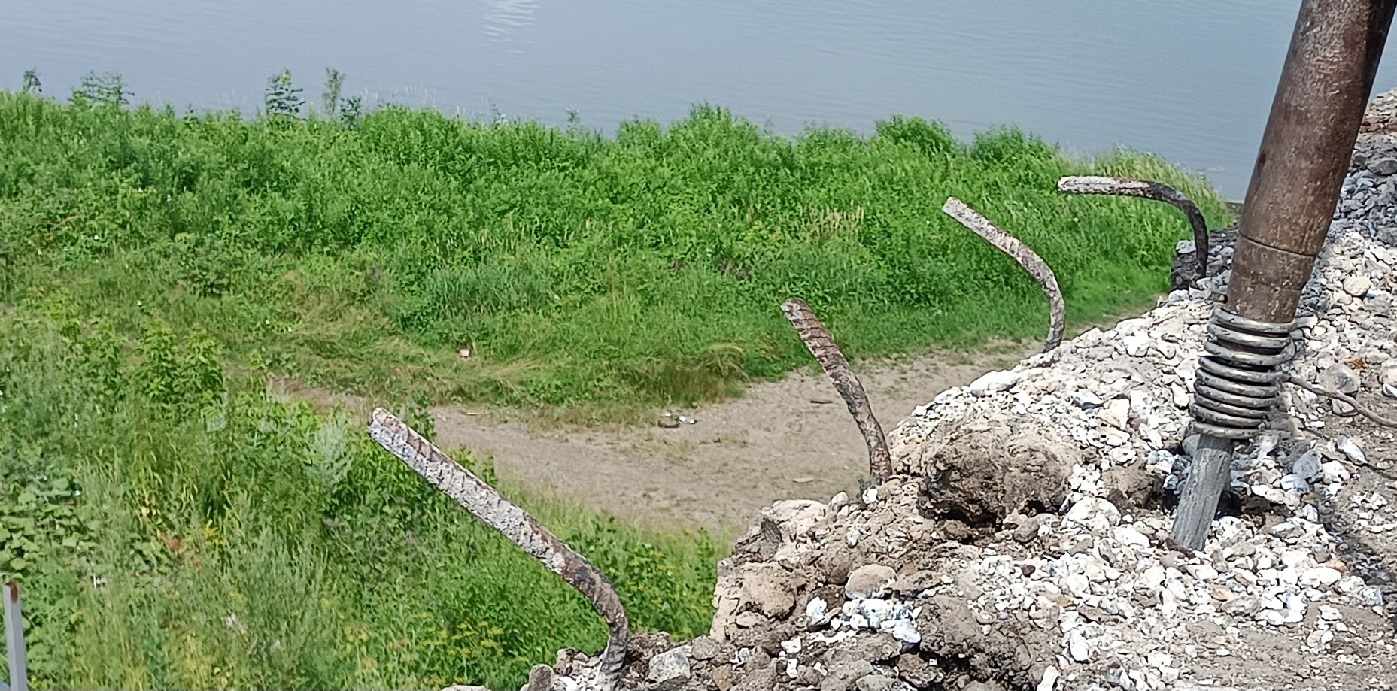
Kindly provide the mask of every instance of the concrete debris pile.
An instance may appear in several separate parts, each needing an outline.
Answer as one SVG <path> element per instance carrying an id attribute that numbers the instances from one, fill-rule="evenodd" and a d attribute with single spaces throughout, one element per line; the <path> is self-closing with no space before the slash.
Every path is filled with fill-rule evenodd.
<path id="1" fill-rule="evenodd" d="M 1191 389 L 1214 296 L 1224 294 L 1231 246 L 1215 241 L 1210 254 L 1220 272 L 1169 294 L 1154 311 L 1105 331 L 1092 330 L 1016 367 L 942 393 L 899 425 L 889 436 L 895 473 L 887 483 L 829 501 L 782 501 L 765 510 L 720 569 L 711 634 L 676 645 L 663 635 L 636 635 L 621 688 L 675 691 L 748 689 L 1034 691 L 1093 689 L 1278 688 L 1397 688 L 1393 571 L 1397 566 L 1397 445 L 1390 430 L 1359 416 L 1350 404 L 1289 386 L 1265 433 L 1239 451 L 1232 468 L 1232 490 L 1202 552 L 1175 549 L 1169 539 L 1173 502 L 1188 470 Z M 1292 372 L 1298 378 L 1348 394 L 1391 417 L 1397 405 L 1397 144 L 1375 136 L 1361 138 L 1328 241 L 1303 300 Z M 539 667 L 529 688 L 576 691 L 592 662 L 576 651 L 564 651 L 554 669 Z M 1378 101 L 1397 104 L 1397 92 Z"/>

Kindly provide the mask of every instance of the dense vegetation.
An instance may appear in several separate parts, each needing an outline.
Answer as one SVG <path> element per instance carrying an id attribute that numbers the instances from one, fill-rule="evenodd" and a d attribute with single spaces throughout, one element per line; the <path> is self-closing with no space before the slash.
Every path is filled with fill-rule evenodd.
<path id="1" fill-rule="evenodd" d="M 778 304 L 792 293 L 806 298 L 854 358 L 987 338 L 1041 335 L 1047 314 L 1036 286 L 1017 266 L 938 211 L 948 195 L 959 197 L 1032 245 L 1058 273 L 1073 318 L 1080 322 L 1142 303 L 1166 286 L 1174 241 L 1189 236 L 1177 212 L 1147 200 L 1065 198 L 1054 191 L 1059 175 L 1106 172 L 1160 179 L 1184 187 L 1216 223 L 1227 213 L 1210 189 L 1158 160 L 1124 152 L 1084 164 L 1013 128 L 986 133 L 962 144 L 939 124 L 899 116 L 878 124 L 875 136 L 819 128 L 785 139 L 706 105 L 668 128 L 646 121 L 625 122 L 614 139 L 574 126 L 564 131 L 529 122 L 468 123 L 430 110 L 335 108 L 305 119 L 288 77 L 268 89 L 268 111 L 256 119 L 121 107 L 126 95 L 118 80 L 92 80 L 65 105 L 27 93 L 0 93 L 0 260 L 5 268 L 0 300 L 13 304 L 30 290 L 63 285 L 84 316 L 106 315 L 119 335 L 132 338 L 156 314 L 181 329 L 199 324 L 238 361 L 309 383 L 379 395 L 602 409 L 615 404 L 685 404 L 726 395 L 745 378 L 780 375 L 810 359 L 779 314 Z"/>
<path id="2" fill-rule="evenodd" d="M 1150 177 L 1184 187 L 1216 223 L 1226 214 L 1212 191 L 1157 159 L 1121 152 L 1084 164 L 1013 128 L 984 133 L 963 144 L 937 124 L 906 117 L 881 122 L 872 136 L 822 128 L 784 139 L 709 106 L 672 125 L 624 122 L 616 136 L 509 121 L 477 123 L 392 106 L 366 112 L 330 89 L 325 106 L 309 116 L 287 74 L 270 83 L 265 112 L 254 119 L 129 106 L 118 78 L 91 78 L 65 104 L 39 95 L 36 77 L 20 92 L 0 92 L 0 573 L 24 584 L 35 688 L 435 688 L 458 681 L 517 687 L 528 667 L 566 645 L 600 646 L 605 631 L 578 597 L 373 446 L 342 411 L 328 416 L 268 393 L 274 377 L 348 389 L 395 406 L 431 436 L 424 404 L 448 399 L 550 407 L 595 414 L 724 396 L 746 378 L 778 375 L 809 360 L 776 309 L 789 294 L 807 298 L 853 356 L 873 356 L 998 336 L 1038 336 L 1047 318 L 1036 288 L 1014 265 L 938 212 L 947 195 L 959 196 L 1030 243 L 1056 269 L 1077 322 L 1139 304 L 1164 285 L 1173 242 L 1187 234 L 1175 212 L 1139 200 L 1065 199 L 1053 192 L 1059 175 L 1097 172 Z M 636 625 L 690 635 L 706 629 L 717 551 L 705 535 L 658 536 L 514 488 L 512 494 L 615 579 Z"/>
<path id="3" fill-rule="evenodd" d="M 0 575 L 21 580 L 27 612 L 30 672 L 35 689 L 72 688 L 439 688 L 463 680 L 517 689 L 531 664 L 551 660 L 560 646 L 601 647 L 606 629 L 579 596 L 517 549 L 460 509 L 375 445 L 344 414 L 316 415 L 304 404 L 280 400 L 254 382 L 229 382 L 215 342 L 197 330 L 177 330 L 155 318 L 134 342 L 116 336 L 108 319 L 88 320 L 60 293 L 49 293 L 0 314 Z M 707 631 L 717 556 L 706 535 L 656 536 L 561 504 L 524 495 L 522 502 L 612 577 L 637 625 L 692 635 Z M 430 434 L 430 419 L 408 408 L 409 419 Z M 495 481 L 484 462 L 476 470 Z"/>

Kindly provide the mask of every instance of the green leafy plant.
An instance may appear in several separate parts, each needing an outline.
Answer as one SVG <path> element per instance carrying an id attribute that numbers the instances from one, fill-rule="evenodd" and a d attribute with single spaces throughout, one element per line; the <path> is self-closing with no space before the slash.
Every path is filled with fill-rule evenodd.
<path id="1" fill-rule="evenodd" d="M 71 101 L 74 106 L 84 106 L 108 108 L 120 108 L 129 105 L 129 96 L 134 94 L 127 89 L 124 81 L 120 74 L 111 72 L 100 74 L 91 71 L 81 79 L 79 87 L 72 92 Z M 37 86 L 37 74 L 34 80 Z"/>
<path id="2" fill-rule="evenodd" d="M 298 118 L 305 101 L 301 96 L 302 89 L 294 86 L 290 70 L 284 70 L 269 79 L 264 95 L 264 104 L 265 112 L 268 116 L 276 118 Z"/>
<path id="3" fill-rule="evenodd" d="M 26 94 L 37 95 L 42 92 L 42 86 L 36 69 L 30 69 L 23 72 L 21 91 Z"/>
<path id="4" fill-rule="evenodd" d="M 322 109 L 324 113 L 332 117 L 339 114 L 342 102 L 341 95 L 344 79 L 344 75 L 336 68 L 327 68 L 325 87 L 322 93 Z"/>
<path id="5" fill-rule="evenodd" d="M 178 336 L 167 322 L 157 317 L 148 322 L 139 347 L 144 358 L 137 371 L 144 395 L 157 406 L 176 412 L 189 412 L 212 402 L 224 393 L 224 366 L 220 356 L 220 346 L 201 328 L 193 327 L 182 337 Z"/>

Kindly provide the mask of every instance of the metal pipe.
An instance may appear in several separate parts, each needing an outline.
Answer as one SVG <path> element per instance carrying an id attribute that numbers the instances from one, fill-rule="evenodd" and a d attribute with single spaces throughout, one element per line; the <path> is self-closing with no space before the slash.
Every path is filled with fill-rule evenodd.
<path id="1" fill-rule="evenodd" d="M 8 691 L 28 691 L 27 669 L 19 584 L 15 581 L 10 581 L 3 586 L 3 614 L 10 681 Z"/>
<path id="2" fill-rule="evenodd" d="M 1315 258 L 1323 245 L 1370 93 L 1397 0 L 1306 0 L 1302 5 L 1246 196 L 1227 298 L 1229 312 L 1260 322 L 1282 323 L 1292 320 L 1303 286 L 1310 276 Z"/>
<path id="3" fill-rule="evenodd" d="M 1202 433 L 1173 527 L 1172 538 L 1183 547 L 1201 550 L 1222 491 L 1228 484 L 1233 443 L 1254 437 L 1274 399 L 1280 370 L 1293 352 L 1288 335 L 1303 288 L 1324 242 L 1370 94 L 1397 0 L 1305 0 L 1301 5 L 1244 204 L 1225 306 L 1215 310 L 1209 333 L 1208 354 L 1200 364 L 1200 378 L 1195 382 L 1194 427 Z"/>

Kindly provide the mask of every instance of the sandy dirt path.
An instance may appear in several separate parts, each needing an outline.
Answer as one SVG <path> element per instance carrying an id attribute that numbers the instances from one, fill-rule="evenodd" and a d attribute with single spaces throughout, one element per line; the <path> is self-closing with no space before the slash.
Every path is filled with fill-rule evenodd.
<path id="1" fill-rule="evenodd" d="M 740 398 L 698 409 L 673 411 L 698 421 L 671 429 L 657 425 L 606 430 L 569 428 L 545 429 L 456 406 L 435 407 L 436 443 L 445 448 L 463 448 L 492 459 L 499 476 L 628 519 L 657 527 L 687 529 L 702 527 L 729 534 L 747 527 L 759 509 L 779 499 L 806 498 L 828 501 L 837 492 L 854 490 L 868 467 L 866 448 L 851 417 L 828 381 L 811 368 L 778 381 L 754 384 Z M 987 371 L 1008 367 L 1041 347 L 1026 343 L 999 354 L 938 353 L 892 363 L 855 365 L 879 419 L 886 431 L 945 388 L 968 383 Z M 362 413 L 369 407 L 364 400 L 302 389 L 294 393 L 322 404 L 339 404 Z"/>

